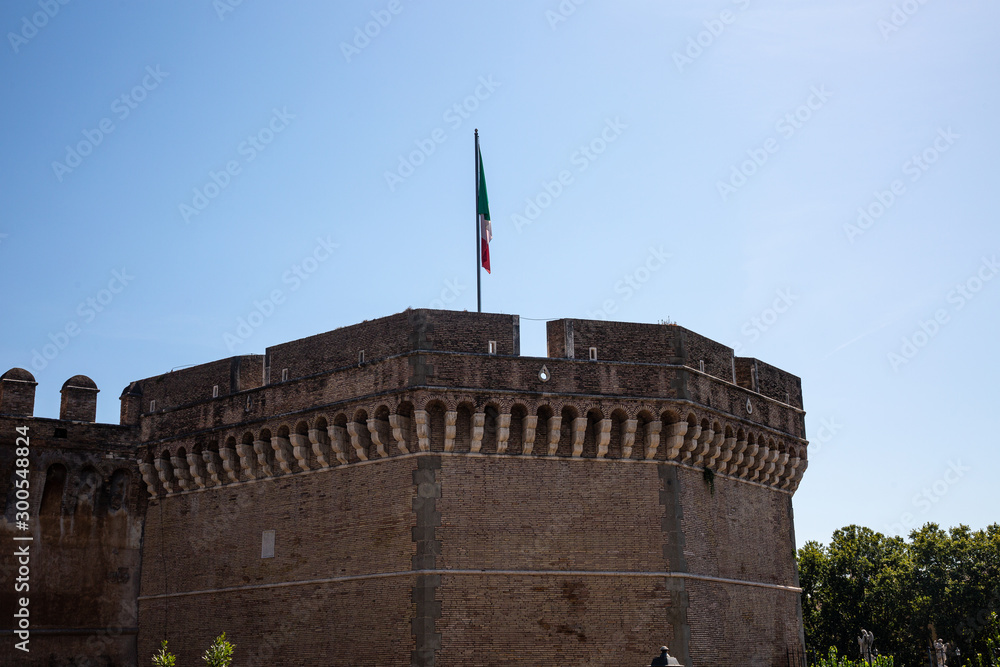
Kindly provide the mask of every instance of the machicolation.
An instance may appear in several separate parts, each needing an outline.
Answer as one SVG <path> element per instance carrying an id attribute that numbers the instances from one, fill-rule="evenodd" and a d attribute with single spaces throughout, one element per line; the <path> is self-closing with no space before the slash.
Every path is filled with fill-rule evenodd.
<path id="1" fill-rule="evenodd" d="M 507 665 L 643 665 L 664 642 L 685 666 L 780 665 L 803 645 L 791 499 L 808 465 L 800 378 L 674 324 L 643 324 L 567 319 L 547 323 L 548 357 L 521 357 L 518 316 L 420 309 L 405 312 L 271 347 L 262 355 L 242 355 L 131 382 L 121 393 L 121 424 L 95 424 L 98 386 L 81 374 L 63 384 L 59 419 L 32 417 L 36 379 L 18 367 L 0 376 L 0 474 L 5 480 L 2 533 L 15 535 L 15 428 L 28 426 L 31 439 L 31 521 L 38 578 L 32 580 L 32 652 L 16 664 L 146 665 L 164 637 L 184 664 L 195 664 L 212 638 L 225 630 L 244 665 L 468 665 L 487 654 Z M 4 655 L 13 655 L 14 627 L 7 620 Z M 16 606 L 9 586 L 0 595 L 4 611 Z"/>

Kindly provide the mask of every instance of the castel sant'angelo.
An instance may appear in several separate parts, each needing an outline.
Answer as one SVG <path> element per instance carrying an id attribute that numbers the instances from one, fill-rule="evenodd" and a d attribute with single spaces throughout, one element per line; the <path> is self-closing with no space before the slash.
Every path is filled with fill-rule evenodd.
<path id="1" fill-rule="evenodd" d="M 778 666 L 803 645 L 791 499 L 806 469 L 807 453 L 800 379 L 676 325 L 562 319 L 547 324 L 548 357 L 521 357 L 518 316 L 410 309 L 390 316 L 268 348 L 264 355 L 238 356 L 130 383 L 121 394 L 121 424 L 94 424 L 98 387 L 83 374 L 63 384 L 59 419 L 33 417 L 35 382 L 30 372 L 14 368 L 0 377 L 0 477 L 3 481 L 1 662 L 5 665 L 147 665 L 164 638 L 182 665 L 201 664 L 200 654 L 223 630 L 236 645 L 235 665 L 546 665 L 648 665 L 662 643 L 688 667 Z M 19 569 L 15 548 L 30 552 L 30 575 Z M 14 592 L 19 571 L 31 582 L 28 592 Z M 15 648 L 29 624 L 29 653 Z"/>

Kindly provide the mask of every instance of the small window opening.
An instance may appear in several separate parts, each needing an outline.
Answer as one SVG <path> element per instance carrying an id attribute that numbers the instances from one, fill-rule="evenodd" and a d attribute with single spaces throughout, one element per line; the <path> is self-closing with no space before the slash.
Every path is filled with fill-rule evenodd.
<path id="1" fill-rule="evenodd" d="M 219 395 L 219 386 L 217 385 L 213 385 L 212 396 L 213 398 L 217 398 Z"/>
<path id="2" fill-rule="evenodd" d="M 281 372 L 281 381 L 284 382 L 288 381 L 289 377 L 289 370 L 288 368 L 284 368 Z"/>
<path id="3" fill-rule="evenodd" d="M 149 411 L 151 412 L 155 412 L 156 408 L 156 400 L 151 400 L 150 403 Z"/>
<path id="4" fill-rule="evenodd" d="M 705 364 L 704 360 L 699 360 L 699 370 L 704 373 L 705 371 Z"/>
<path id="5" fill-rule="evenodd" d="M 264 530 L 262 533 L 261 558 L 274 558 L 275 536 L 275 530 Z"/>
<path id="6" fill-rule="evenodd" d="M 488 341 L 488 353 L 492 355 L 493 354 L 497 354 L 497 342 L 492 340 Z"/>
<path id="7" fill-rule="evenodd" d="M 597 347 L 590 347 L 589 350 L 589 360 L 594 361 L 598 360 L 597 351 Z"/>
<path id="8" fill-rule="evenodd" d="M 363 349 L 359 351 L 358 360 L 358 364 L 363 364 L 365 361 L 365 352 Z"/>

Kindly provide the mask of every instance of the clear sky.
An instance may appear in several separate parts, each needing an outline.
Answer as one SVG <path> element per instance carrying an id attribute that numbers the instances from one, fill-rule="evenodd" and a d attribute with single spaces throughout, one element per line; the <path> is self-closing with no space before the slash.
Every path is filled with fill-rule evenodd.
<path id="1" fill-rule="evenodd" d="M 492 275 L 483 277 L 484 310 L 523 316 L 522 354 L 544 355 L 544 319 L 601 317 L 642 322 L 672 321 L 802 377 L 811 463 L 795 499 L 797 541 L 829 541 L 832 530 L 852 522 L 895 534 L 928 521 L 979 528 L 998 520 L 997 458 L 1000 297 L 1000 234 L 996 211 L 1000 69 L 1000 5 L 989 0 L 649 1 L 414 2 L 403 0 L 348 3 L 201 0 L 179 3 L 10 0 L 0 5 L 2 106 L 0 154 L 0 367 L 27 367 L 38 379 L 36 415 L 56 418 L 61 384 L 73 374 L 88 374 L 100 387 L 98 419 L 118 423 L 119 393 L 131 381 L 416 307 L 475 309 L 473 129 L 479 127 L 493 220 Z"/>

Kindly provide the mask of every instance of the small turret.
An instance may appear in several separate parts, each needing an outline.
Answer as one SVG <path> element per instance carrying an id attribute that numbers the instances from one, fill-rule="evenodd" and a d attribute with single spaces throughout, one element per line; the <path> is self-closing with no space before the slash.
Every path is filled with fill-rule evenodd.
<path id="1" fill-rule="evenodd" d="M 61 390 L 60 419 L 73 421 L 94 422 L 96 418 L 97 396 L 99 390 L 93 380 L 83 375 L 77 375 L 66 381 Z"/>
<path id="2" fill-rule="evenodd" d="M 33 416 L 35 390 L 37 383 L 30 372 L 21 368 L 14 368 L 9 370 L 0 377 L 0 414 L 23 417 Z"/>
<path id="3" fill-rule="evenodd" d="M 139 423 L 142 405 L 143 390 L 140 382 L 131 382 L 123 391 L 120 397 L 121 406 L 120 419 L 120 424 L 124 426 L 135 425 Z"/>

